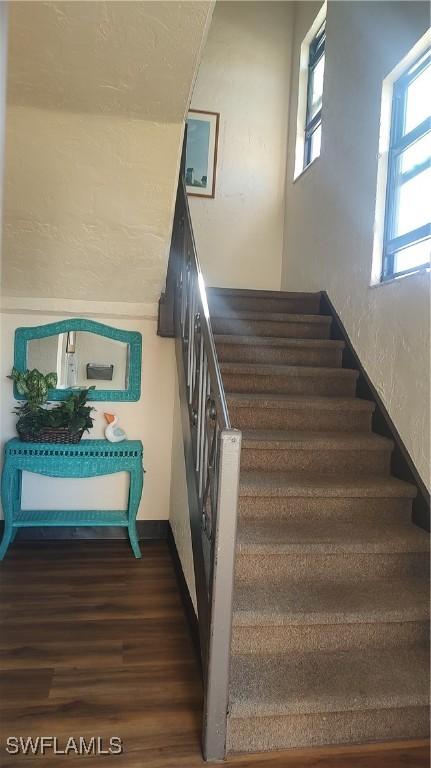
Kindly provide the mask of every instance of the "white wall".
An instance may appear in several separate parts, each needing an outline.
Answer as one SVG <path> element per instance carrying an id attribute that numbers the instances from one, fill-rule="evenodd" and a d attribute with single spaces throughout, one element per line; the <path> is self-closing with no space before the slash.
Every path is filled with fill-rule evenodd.
<path id="1" fill-rule="evenodd" d="M 156 302 L 164 284 L 182 129 L 179 124 L 160 124 L 118 116 L 70 113 L 29 107 L 9 106 L 7 114 L 6 159 L 3 248 L 4 252 L 3 293 L 9 296 L 139 302 Z"/>
<path id="2" fill-rule="evenodd" d="M 199 257 L 207 284 L 279 290 L 280 286 L 283 240 L 285 170 L 292 27 L 292 4 L 288 2 L 221 2 L 217 3 L 192 98 L 192 108 L 220 112 L 220 124 L 215 199 L 189 198 Z"/>
<path id="3" fill-rule="evenodd" d="M 6 87 L 7 65 L 7 10 L 8 8 L 6 3 L 1 3 L 0 6 L 0 277 L 1 275 L 1 262 L 2 258 L 1 247 L 2 211 L 3 201 L 3 183 L 4 161 L 4 146 L 6 118 Z"/>
<path id="4" fill-rule="evenodd" d="M 13 364 L 13 337 L 17 325 L 37 325 L 69 317 L 93 317 L 112 326 L 141 331 L 143 338 L 142 394 L 139 403 L 95 404 L 97 415 L 91 438 L 103 437 L 103 410 L 116 411 L 129 437 L 143 439 L 146 474 L 139 518 L 167 519 L 169 514 L 174 378 L 173 342 L 156 337 L 156 303 L 165 279 L 184 122 L 202 44 L 212 15 L 213 1 L 197 2 L 135 2 L 61 3 L 11 3 L 10 10 L 5 199 L 2 278 L 3 312 L 1 319 L 1 443 L 16 434 L 11 382 L 4 381 Z M 126 499 L 126 478 L 119 482 L 117 477 L 70 481 L 27 477 L 23 503 L 33 507 L 122 507 Z"/>
<path id="5" fill-rule="evenodd" d="M 7 12 L 8 8 L 6 3 L 1 3 L 0 6 L 0 309 L 1 307 L 1 279 L 2 257 L 2 239 L 3 209 L 4 157 L 4 142 L 6 118 L 6 79 L 7 57 Z M 2 355 L 1 326 L 2 320 L 0 313 L 0 358 Z M 0 436 L 2 428 L 2 413 L 0 407 Z"/>
<path id="6" fill-rule="evenodd" d="M 102 438 L 106 424 L 103 415 L 104 411 L 113 412 L 119 416 L 121 426 L 125 429 L 130 439 L 142 439 L 144 446 L 144 466 L 146 470 L 143 493 L 138 519 L 158 520 L 169 519 L 172 435 L 175 375 L 173 341 L 156 336 L 156 318 L 130 317 L 97 314 L 96 320 L 123 329 L 140 331 L 143 337 L 142 388 L 141 401 L 134 403 L 112 403 L 94 402 L 95 412 L 95 426 L 85 437 Z M 116 475 L 86 480 L 71 480 L 44 478 L 37 476 L 25 477 L 23 503 L 28 508 L 96 508 L 105 509 L 126 508 L 127 477 L 121 477 L 121 483 Z M 1 391 L 0 409 L 3 417 L 2 428 L 2 442 L 16 436 L 15 425 L 17 417 L 11 412 L 16 403 L 13 397 L 12 383 L 6 380 L 13 363 L 13 342 L 15 328 L 19 326 L 44 324 L 64 319 L 64 313 L 29 313 L 6 311 L 1 316 L 1 346 L 2 350 L 0 370 Z M 120 305 L 118 311 L 125 311 L 126 307 Z M 80 315 L 85 317 L 88 312 Z"/>
<path id="7" fill-rule="evenodd" d="M 429 274 L 417 275 L 370 288 L 376 191 L 380 109 L 382 81 L 429 27 L 429 5 L 425 2 L 384 2 L 328 2 L 326 60 L 322 119 L 322 155 L 293 184 L 299 53 L 301 43 L 319 8 L 315 3 L 296 3 L 286 193 L 285 251 L 282 280 L 282 288 L 295 291 L 326 289 L 366 370 L 381 396 L 424 481 L 429 481 Z"/>
<path id="8" fill-rule="evenodd" d="M 157 302 L 165 279 L 184 121 L 200 54 L 212 13 L 213 0 L 204 0 L 186 4 L 172 0 L 162 3 L 149 1 L 80 3 L 64 1 L 60 11 L 57 2 L 32 2 L 12 3 L 10 9 L 3 285 L 3 293 L 7 296 L 139 302 Z"/>

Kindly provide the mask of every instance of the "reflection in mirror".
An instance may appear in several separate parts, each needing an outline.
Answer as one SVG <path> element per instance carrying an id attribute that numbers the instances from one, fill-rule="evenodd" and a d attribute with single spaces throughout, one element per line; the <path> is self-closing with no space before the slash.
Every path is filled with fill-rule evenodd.
<path id="1" fill-rule="evenodd" d="M 66 389 L 76 387 L 87 387 L 93 385 L 104 390 L 124 390 L 128 389 L 129 371 L 129 344 L 87 331 L 71 331 L 41 338 L 27 340 L 27 365 L 29 369 L 37 368 L 42 373 L 56 372 L 58 378 L 57 389 Z"/>

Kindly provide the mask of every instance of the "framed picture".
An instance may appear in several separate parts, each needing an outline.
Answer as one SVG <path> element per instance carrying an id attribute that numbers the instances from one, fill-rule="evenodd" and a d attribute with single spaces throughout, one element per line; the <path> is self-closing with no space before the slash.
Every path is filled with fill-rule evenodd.
<path id="1" fill-rule="evenodd" d="M 188 195 L 203 197 L 214 198 L 215 192 L 217 152 L 219 121 L 219 113 L 196 110 L 190 110 L 187 119 L 186 171 L 186 187 Z"/>

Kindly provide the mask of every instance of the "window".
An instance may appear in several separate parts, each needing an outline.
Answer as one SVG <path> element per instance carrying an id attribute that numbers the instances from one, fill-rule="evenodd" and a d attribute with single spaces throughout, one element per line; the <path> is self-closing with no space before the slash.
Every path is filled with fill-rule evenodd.
<path id="1" fill-rule="evenodd" d="M 294 180 L 298 178 L 307 167 L 320 155 L 323 84 L 325 60 L 326 22 L 327 5 L 324 1 L 311 27 L 302 42 L 300 52 L 298 94 L 295 155 Z"/>
<path id="2" fill-rule="evenodd" d="M 306 117 L 305 127 L 303 168 L 307 167 L 314 159 L 320 155 L 322 102 L 325 59 L 325 22 L 320 28 L 312 40 L 309 47 L 308 71 Z"/>
<path id="3" fill-rule="evenodd" d="M 383 240 L 383 250 L 382 281 L 414 272 L 429 265 L 431 244 L 431 50 L 427 50 L 394 82 L 393 91 L 387 179 L 385 220 Z"/>

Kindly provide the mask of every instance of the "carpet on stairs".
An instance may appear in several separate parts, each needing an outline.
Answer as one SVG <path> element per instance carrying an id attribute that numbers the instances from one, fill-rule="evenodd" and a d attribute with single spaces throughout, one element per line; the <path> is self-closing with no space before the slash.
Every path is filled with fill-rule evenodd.
<path id="1" fill-rule="evenodd" d="M 344 342 L 331 338 L 331 318 L 320 313 L 320 293 L 290 293 L 217 288 L 208 290 L 213 331 L 232 425 L 243 431 L 236 562 L 227 747 L 229 752 L 263 751 L 306 746 L 426 737 L 429 731 L 428 695 L 429 591 L 429 538 L 411 522 L 412 501 L 417 488 L 390 475 L 392 441 L 371 432 L 374 403 L 356 397 L 357 371 L 343 367 Z"/>

